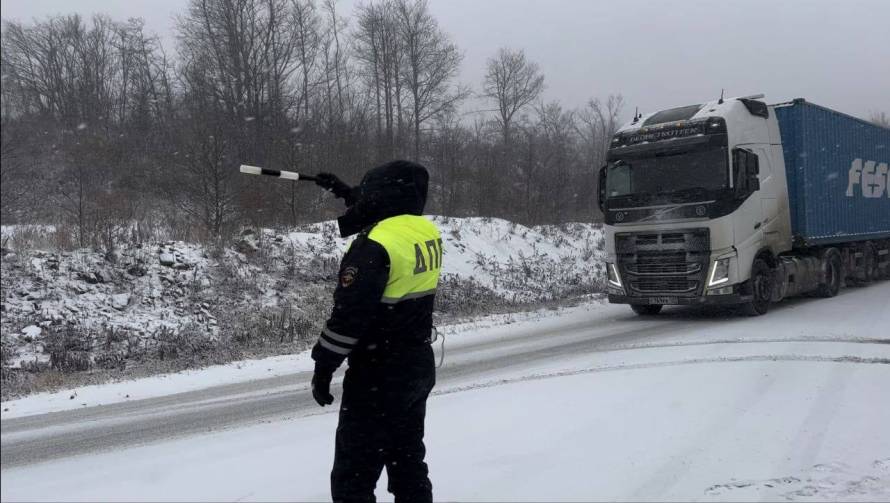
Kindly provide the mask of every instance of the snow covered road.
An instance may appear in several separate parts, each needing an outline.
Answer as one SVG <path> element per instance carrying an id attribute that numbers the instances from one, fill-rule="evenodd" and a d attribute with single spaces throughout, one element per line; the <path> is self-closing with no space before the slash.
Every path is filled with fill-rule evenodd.
<path id="1" fill-rule="evenodd" d="M 638 318 L 626 307 L 590 303 L 551 316 L 474 330 L 462 326 L 448 330 L 446 365 L 439 370 L 436 396 L 430 400 L 428 442 L 437 498 L 461 500 L 720 499 L 887 499 L 890 495 L 890 420 L 890 284 L 843 290 L 835 300 L 800 299 L 781 304 L 763 318 L 741 318 L 677 308 L 653 318 Z M 186 500 L 325 500 L 336 415 L 316 407 L 309 394 L 305 360 L 294 364 L 296 373 L 132 401 L 42 414 L 4 416 L 2 423 L 2 500 Z"/>

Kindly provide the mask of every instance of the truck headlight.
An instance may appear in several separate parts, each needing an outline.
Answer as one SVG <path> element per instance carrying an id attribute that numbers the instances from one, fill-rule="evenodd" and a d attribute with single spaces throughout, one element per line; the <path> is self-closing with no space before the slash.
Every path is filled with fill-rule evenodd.
<path id="1" fill-rule="evenodd" d="M 609 286 L 623 290 L 623 285 L 621 281 L 617 266 L 615 263 L 606 263 L 607 269 L 608 280 Z"/>
<path id="2" fill-rule="evenodd" d="M 729 281 L 729 274 L 730 258 L 723 258 L 715 261 L 713 265 L 709 276 L 708 287 L 713 287 L 725 283 Z"/>

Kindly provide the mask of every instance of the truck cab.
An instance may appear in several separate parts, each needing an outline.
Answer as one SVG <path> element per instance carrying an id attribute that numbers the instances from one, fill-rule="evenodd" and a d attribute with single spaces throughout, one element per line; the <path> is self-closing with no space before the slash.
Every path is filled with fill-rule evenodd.
<path id="1" fill-rule="evenodd" d="M 773 284 L 759 285 L 751 279 L 757 255 L 776 257 L 792 248 L 787 183 L 779 127 L 770 106 L 759 100 L 760 96 L 720 100 L 637 116 L 612 137 L 605 166 L 600 171 L 600 205 L 605 221 L 609 302 L 628 303 L 640 314 L 656 314 L 663 305 L 746 304 L 756 300 L 756 288 L 773 288 Z"/>

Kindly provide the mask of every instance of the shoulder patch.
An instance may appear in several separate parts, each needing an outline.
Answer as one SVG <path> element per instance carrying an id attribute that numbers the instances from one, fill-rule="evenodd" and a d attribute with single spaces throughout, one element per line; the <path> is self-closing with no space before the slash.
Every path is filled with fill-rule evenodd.
<path id="1" fill-rule="evenodd" d="M 340 285 L 343 287 L 349 287 L 353 283 L 358 272 L 358 268 L 353 266 L 349 266 L 342 271 L 340 275 Z"/>

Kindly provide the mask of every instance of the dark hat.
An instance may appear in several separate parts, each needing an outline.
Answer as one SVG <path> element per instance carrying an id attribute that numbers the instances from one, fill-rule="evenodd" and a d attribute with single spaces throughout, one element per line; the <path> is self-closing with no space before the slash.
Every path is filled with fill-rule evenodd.
<path id="1" fill-rule="evenodd" d="M 353 197 L 354 203 L 338 221 L 342 238 L 349 236 L 384 219 L 403 214 L 422 215 L 427 198 L 429 175 L 425 167 L 417 163 L 405 160 L 395 160 L 373 168 L 367 172 L 358 186 L 354 188 Z"/>

